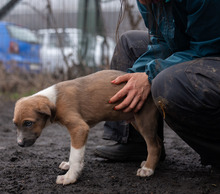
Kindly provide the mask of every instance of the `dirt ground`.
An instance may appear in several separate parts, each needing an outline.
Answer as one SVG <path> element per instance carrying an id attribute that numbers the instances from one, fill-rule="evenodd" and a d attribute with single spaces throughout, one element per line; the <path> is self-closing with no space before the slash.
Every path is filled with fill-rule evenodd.
<path id="1" fill-rule="evenodd" d="M 185 193 L 220 193 L 220 172 L 212 170 L 210 166 L 204 166 L 200 165 L 199 156 L 179 138 L 176 135 L 172 130 L 167 127 L 165 129 L 165 145 L 167 156 L 165 161 L 160 163 L 156 170 L 155 175 L 150 178 L 141 178 L 136 176 L 136 172 L 141 162 L 113 162 L 95 157 L 93 153 L 96 146 L 105 143 L 101 138 L 103 131 L 103 123 L 98 124 L 96 127 L 92 128 L 88 139 L 85 160 L 85 167 L 77 183 L 65 186 L 60 185 L 56 185 L 55 181 L 57 176 L 65 173 L 65 171 L 59 169 L 58 166 L 62 160 L 68 160 L 70 140 L 67 130 L 58 125 L 54 125 L 45 129 L 40 137 L 32 147 L 24 148 L 20 148 L 16 143 L 16 133 L 15 128 L 12 123 L 14 103 L 0 99 L 0 194 L 13 193 L 35 194 L 54 193 L 92 193 L 96 194 L 115 193 L 120 193 L 124 194 L 131 193 Z"/>

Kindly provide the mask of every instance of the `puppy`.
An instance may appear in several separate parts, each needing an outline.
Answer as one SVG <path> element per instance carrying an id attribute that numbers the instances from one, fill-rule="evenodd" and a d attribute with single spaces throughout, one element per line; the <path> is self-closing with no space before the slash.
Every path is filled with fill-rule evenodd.
<path id="1" fill-rule="evenodd" d="M 67 162 L 62 162 L 59 166 L 60 169 L 68 170 L 66 174 L 57 177 L 56 183 L 65 185 L 76 182 L 79 175 L 83 169 L 85 146 L 90 128 L 99 122 L 103 121 L 132 120 L 132 124 L 140 133 L 146 141 L 148 154 L 146 161 L 142 162 L 141 167 L 137 172 L 137 175 L 142 177 L 149 176 L 153 174 L 160 157 L 161 149 L 161 142 L 157 134 L 158 121 L 159 113 L 150 94 L 141 110 L 137 113 L 125 113 L 121 111 L 117 111 L 113 110 L 116 104 L 111 104 L 107 101 L 122 88 L 125 84 L 115 85 L 110 83 L 113 79 L 126 73 L 114 70 L 104 70 L 93 74 L 83 77 L 68 81 L 61 82 L 37 93 L 31 96 L 22 98 L 16 102 L 13 121 L 17 128 L 17 144 L 22 147 L 32 146 L 41 133 L 43 128 L 49 124 L 57 122 L 65 126 L 68 130 L 71 137 L 71 143 L 69 161 Z"/>

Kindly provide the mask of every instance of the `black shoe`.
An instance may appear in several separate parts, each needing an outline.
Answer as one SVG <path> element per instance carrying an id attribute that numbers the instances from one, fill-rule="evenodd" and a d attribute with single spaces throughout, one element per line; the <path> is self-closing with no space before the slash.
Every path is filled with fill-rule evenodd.
<path id="1" fill-rule="evenodd" d="M 97 146 L 95 150 L 95 155 L 99 157 L 111 160 L 118 161 L 141 161 L 146 160 L 147 154 L 147 148 L 145 142 L 141 143 L 134 142 L 130 142 L 126 144 L 115 143 L 117 144 L 111 145 Z M 160 160 L 164 160 L 166 155 L 165 156 L 165 152 L 164 147 L 163 147 L 161 155 Z"/>

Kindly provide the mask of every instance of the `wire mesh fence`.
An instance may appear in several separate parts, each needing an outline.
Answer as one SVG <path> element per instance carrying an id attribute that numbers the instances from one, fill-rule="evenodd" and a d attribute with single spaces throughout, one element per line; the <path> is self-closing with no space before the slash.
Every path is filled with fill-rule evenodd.
<path id="1" fill-rule="evenodd" d="M 8 79 L 13 80 L 15 76 L 19 72 L 19 77 L 22 77 L 20 72 L 36 76 L 40 74 L 49 76 L 56 80 L 65 80 L 70 79 L 91 73 L 98 70 L 104 69 L 108 69 L 112 57 L 114 52 L 114 48 L 116 44 L 116 28 L 121 8 L 121 0 L 30 0 L 2 0 L 0 3 L 0 62 L 2 73 L 8 76 L 1 76 L 1 81 L 3 82 Z M 125 2 L 123 22 L 121 24 L 119 30 L 119 34 L 131 29 L 144 29 L 144 24 L 141 22 L 139 13 L 136 6 L 136 2 L 131 0 Z M 12 86 L 9 88 L 17 88 Z"/>

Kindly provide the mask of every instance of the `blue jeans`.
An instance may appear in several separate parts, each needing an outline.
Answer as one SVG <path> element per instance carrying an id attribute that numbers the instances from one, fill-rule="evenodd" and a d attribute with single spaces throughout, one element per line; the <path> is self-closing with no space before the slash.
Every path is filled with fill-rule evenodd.
<path id="1" fill-rule="evenodd" d="M 220 57 L 205 57 L 173 66 L 163 71 L 153 80 L 151 90 L 153 98 L 158 108 L 165 117 L 166 123 L 190 146 L 198 153 L 200 154 L 202 163 L 218 165 L 220 164 Z"/>

